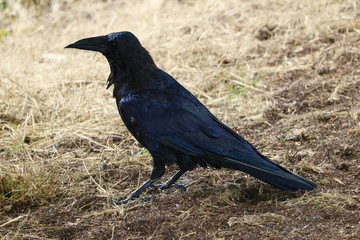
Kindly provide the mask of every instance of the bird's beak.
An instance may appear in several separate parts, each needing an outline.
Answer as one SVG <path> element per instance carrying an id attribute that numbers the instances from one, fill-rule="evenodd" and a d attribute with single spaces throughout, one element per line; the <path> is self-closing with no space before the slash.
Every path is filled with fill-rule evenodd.
<path id="1" fill-rule="evenodd" d="M 73 48 L 87 50 L 95 51 L 99 52 L 104 53 L 107 47 L 108 38 L 105 36 L 97 36 L 99 37 L 94 37 L 82 39 L 65 47 L 66 48 Z"/>

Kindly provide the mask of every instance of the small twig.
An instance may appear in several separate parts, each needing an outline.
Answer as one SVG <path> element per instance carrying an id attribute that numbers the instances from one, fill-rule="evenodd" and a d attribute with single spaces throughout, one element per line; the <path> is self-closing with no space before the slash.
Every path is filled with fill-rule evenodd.
<path id="1" fill-rule="evenodd" d="M 112 150 L 113 151 L 114 149 L 108 146 L 107 146 L 95 141 L 89 137 L 82 135 L 78 133 L 74 133 L 79 137 L 82 138 L 94 143 L 99 146 L 103 147 L 108 150 Z"/>
<path id="2" fill-rule="evenodd" d="M 1 227 L 3 227 L 14 222 L 18 221 L 22 218 L 27 217 L 27 213 L 26 215 L 21 215 L 15 218 L 8 221 L 9 222 L 4 223 L 1 225 L 0 226 Z"/>
<path id="3" fill-rule="evenodd" d="M 112 228 L 112 234 L 111 239 L 114 239 L 115 228 L 115 224 Z"/>
<path id="4" fill-rule="evenodd" d="M 108 192 L 102 187 L 98 184 L 90 174 L 87 167 L 86 166 L 85 162 L 83 161 L 82 160 L 85 169 L 87 173 L 90 178 L 95 184 L 96 185 L 97 185 L 98 189 L 99 187 L 101 191 L 102 190 L 107 196 L 108 194 Z"/>
<path id="5" fill-rule="evenodd" d="M 246 84 L 242 82 L 235 80 L 231 80 L 235 83 L 241 85 L 250 89 L 258 91 L 264 93 L 266 93 L 266 91 L 262 90 L 251 85 Z M 230 75 L 240 80 L 242 80 L 240 76 L 238 76 L 235 74 L 230 72 Z"/>
<path id="6" fill-rule="evenodd" d="M 291 162 L 293 159 L 299 151 L 300 150 L 296 150 L 296 151 L 290 158 Z"/>

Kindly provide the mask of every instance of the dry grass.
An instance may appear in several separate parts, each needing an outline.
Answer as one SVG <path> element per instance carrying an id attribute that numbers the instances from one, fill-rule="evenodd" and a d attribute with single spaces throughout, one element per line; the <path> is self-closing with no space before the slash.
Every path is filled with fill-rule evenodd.
<path id="1" fill-rule="evenodd" d="M 2 239 L 228 239 L 317 239 L 321 236 L 330 239 L 356 239 L 360 237 L 359 214 L 360 148 L 360 63 L 360 27 L 359 2 L 354 0 L 333 1 L 231 1 L 163 1 L 90 1 L 80 0 L 26 1 L 22 4 L 13 0 L 1 11 L 0 60 L 0 232 Z M 68 44 L 82 38 L 122 30 L 132 31 L 149 51 L 160 68 L 168 72 L 190 90 L 222 120 L 244 136 L 277 162 L 316 182 L 320 186 L 314 191 L 291 194 L 280 191 L 236 171 L 198 169 L 184 176 L 192 181 L 186 192 L 175 190 L 146 192 L 156 196 L 159 200 L 148 202 L 135 201 L 123 206 L 111 206 L 107 200 L 127 194 L 148 178 L 151 168 L 151 158 L 126 130 L 118 115 L 111 91 L 104 90 L 109 68 L 106 61 L 100 54 L 62 49 Z M 110 165 L 111 169 L 103 170 L 102 164 Z M 174 172 L 175 167 L 170 167 L 167 176 Z"/>

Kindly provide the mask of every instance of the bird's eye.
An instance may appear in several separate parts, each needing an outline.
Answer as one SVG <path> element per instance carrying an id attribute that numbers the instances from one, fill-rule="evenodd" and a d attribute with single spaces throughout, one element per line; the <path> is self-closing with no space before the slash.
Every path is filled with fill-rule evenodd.
<path id="1" fill-rule="evenodd" d="M 115 47 L 116 45 L 116 41 L 114 39 L 110 41 L 112 42 L 110 43 L 112 47 Z"/>

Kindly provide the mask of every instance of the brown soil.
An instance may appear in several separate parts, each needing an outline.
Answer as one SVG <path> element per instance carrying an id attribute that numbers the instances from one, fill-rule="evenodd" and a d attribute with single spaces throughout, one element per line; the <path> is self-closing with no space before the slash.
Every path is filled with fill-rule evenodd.
<path id="1" fill-rule="evenodd" d="M 8 1 L 8 6 L 1 11 L 3 27 L 0 33 L 0 172 L 0 239 L 360 239 L 360 21 L 358 1 L 317 1 L 313 3 L 286 1 L 155 1 L 151 3 L 140 1 L 50 1 L 27 1 L 22 5 L 17 1 Z M 127 195 L 150 177 L 151 158 L 126 130 L 118 115 L 111 92 L 104 89 L 109 67 L 102 56 L 62 49 L 65 45 L 81 38 L 120 30 L 133 30 L 160 66 L 188 88 L 224 122 L 251 142 L 263 153 L 283 166 L 315 182 L 318 186 L 314 191 L 290 193 L 276 189 L 246 174 L 231 170 L 197 169 L 184 175 L 180 182 L 187 183 L 187 189 L 147 190 L 143 195 L 156 197 L 151 201 L 136 200 L 117 206 L 110 204 L 109 200 Z M 169 166 L 163 180 L 167 179 L 177 170 L 176 166 Z"/>

